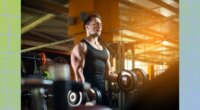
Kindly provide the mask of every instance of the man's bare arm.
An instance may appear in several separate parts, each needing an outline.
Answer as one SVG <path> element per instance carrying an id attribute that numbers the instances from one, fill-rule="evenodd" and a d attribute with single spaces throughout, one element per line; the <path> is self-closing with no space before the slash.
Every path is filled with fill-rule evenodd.
<path id="1" fill-rule="evenodd" d="M 85 81 L 85 79 L 83 75 L 83 69 L 85 62 L 85 58 L 86 46 L 82 43 L 80 43 L 74 47 L 71 54 L 71 65 L 73 70 L 75 74 L 75 79 L 76 81 L 84 83 Z"/>
<path id="2" fill-rule="evenodd" d="M 117 82 L 117 79 L 118 75 L 112 72 L 110 60 L 110 54 L 108 50 L 107 49 L 108 57 L 105 70 L 105 78 L 109 81 L 113 82 Z"/>

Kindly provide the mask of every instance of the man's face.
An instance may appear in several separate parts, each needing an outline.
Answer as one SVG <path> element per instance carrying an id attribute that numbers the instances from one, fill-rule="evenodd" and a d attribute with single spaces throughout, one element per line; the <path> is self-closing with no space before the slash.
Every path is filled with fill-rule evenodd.
<path id="1" fill-rule="evenodd" d="M 92 18 L 92 21 L 87 25 L 86 26 L 86 30 L 89 34 L 90 35 L 98 34 L 100 36 L 102 29 L 102 23 L 100 19 L 98 18 Z"/>

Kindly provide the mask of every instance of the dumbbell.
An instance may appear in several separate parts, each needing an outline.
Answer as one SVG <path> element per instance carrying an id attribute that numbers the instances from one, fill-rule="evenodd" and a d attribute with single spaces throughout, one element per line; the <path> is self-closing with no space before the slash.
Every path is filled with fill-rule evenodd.
<path id="1" fill-rule="evenodd" d="M 118 77 L 117 82 L 120 89 L 125 92 L 128 92 L 137 88 L 138 88 L 145 83 L 148 80 L 147 76 L 147 72 L 146 74 L 142 69 L 138 68 L 134 68 L 136 69 L 128 70 L 122 70 L 118 75 Z"/>
<path id="2" fill-rule="evenodd" d="M 133 71 L 127 70 L 122 70 L 118 75 L 117 82 L 120 89 L 125 92 L 128 92 L 136 88 L 137 86 L 138 80 L 136 75 Z"/>
<path id="3" fill-rule="evenodd" d="M 146 81 L 148 81 L 147 73 L 142 69 L 138 68 L 135 68 L 131 70 L 136 74 L 138 81 L 138 87 L 142 86 Z"/>
<path id="4" fill-rule="evenodd" d="M 96 101 L 97 104 L 100 104 L 102 101 L 102 96 L 100 90 L 96 88 L 91 88 L 90 90 L 86 91 L 75 91 L 69 90 L 67 94 L 67 101 L 69 105 L 69 106 L 74 107 L 78 106 L 82 104 L 86 104 L 86 102 L 92 101 Z"/>
<path id="5" fill-rule="evenodd" d="M 87 92 L 88 96 L 90 100 L 91 101 L 95 100 L 97 104 L 101 104 L 102 102 L 102 95 L 99 89 L 94 87 L 92 88 L 91 89 L 91 90 Z M 93 92 L 93 93 L 92 94 L 92 92 Z"/>
<path id="6" fill-rule="evenodd" d="M 67 94 L 67 101 L 69 105 L 69 106 L 73 107 L 78 106 L 82 103 L 83 99 L 82 91 L 81 93 L 80 91 L 76 92 L 71 90 L 69 90 Z"/>

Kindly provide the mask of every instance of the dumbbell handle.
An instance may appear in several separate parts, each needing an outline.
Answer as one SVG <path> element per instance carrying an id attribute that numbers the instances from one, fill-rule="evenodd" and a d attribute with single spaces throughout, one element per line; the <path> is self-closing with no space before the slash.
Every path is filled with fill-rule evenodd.
<path id="1" fill-rule="evenodd" d="M 84 82 L 86 83 L 78 83 L 74 81 L 70 81 L 71 86 L 71 90 L 74 91 L 78 91 L 89 90 L 91 87 L 90 83 Z"/>

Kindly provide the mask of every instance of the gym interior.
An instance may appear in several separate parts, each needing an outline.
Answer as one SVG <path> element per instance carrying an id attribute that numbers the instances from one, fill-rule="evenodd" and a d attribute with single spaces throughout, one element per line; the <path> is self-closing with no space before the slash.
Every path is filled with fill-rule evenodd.
<path id="1" fill-rule="evenodd" d="M 130 110 L 179 110 L 179 0 L 21 0 L 21 109 L 24 110 Z M 101 34 L 101 44 L 109 50 L 110 54 L 111 70 L 118 75 L 117 82 L 105 80 L 105 88 L 108 98 L 109 106 L 97 104 L 102 101 L 101 92 L 97 89 L 93 88 L 95 98 L 91 100 L 84 94 L 91 89 L 91 84 L 87 82 L 81 83 L 74 80 L 75 76 L 71 66 L 71 61 L 70 57 L 74 46 L 80 42 L 86 36 L 83 26 L 84 19 L 91 13 L 98 13 L 101 17 L 103 26 Z"/>

